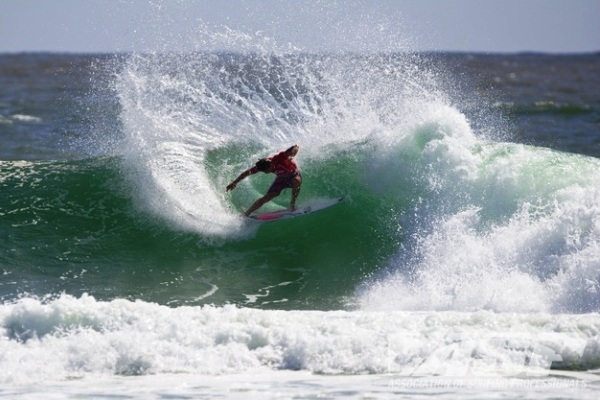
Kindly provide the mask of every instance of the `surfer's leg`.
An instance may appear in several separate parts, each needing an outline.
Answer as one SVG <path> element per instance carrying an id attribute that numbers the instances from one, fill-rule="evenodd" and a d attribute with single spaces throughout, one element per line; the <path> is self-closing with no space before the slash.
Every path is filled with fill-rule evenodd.
<path id="1" fill-rule="evenodd" d="M 253 212 L 257 210 L 261 207 L 266 203 L 268 202 L 279 195 L 279 193 L 272 192 L 268 192 L 266 195 L 256 200 L 248 209 L 245 213 L 246 216 L 248 216 Z"/>
<path id="2" fill-rule="evenodd" d="M 296 201 L 301 189 L 302 180 L 301 175 L 298 175 L 293 178 L 292 183 L 292 193 L 290 205 L 291 209 L 294 210 L 296 209 L 296 204 L 295 206 Z"/>

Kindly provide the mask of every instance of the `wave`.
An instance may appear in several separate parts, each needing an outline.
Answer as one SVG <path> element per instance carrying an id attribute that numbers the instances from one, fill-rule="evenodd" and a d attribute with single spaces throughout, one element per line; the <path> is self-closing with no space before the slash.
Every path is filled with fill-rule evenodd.
<path id="1" fill-rule="evenodd" d="M 250 54 L 210 53 L 130 55 L 119 68 L 113 84 L 121 106 L 122 138 L 105 138 L 121 150 L 112 157 L 65 162 L 2 163 L 2 230 L 8 233 L 3 261 L 7 275 L 24 284 L 4 284 L 2 298 L 56 293 L 91 294 L 102 300 L 124 297 L 173 305 L 226 304 L 267 308 L 350 308 L 410 310 L 589 312 L 598 311 L 598 183 L 600 170 L 597 159 L 495 140 L 492 125 L 476 131 L 486 121 L 472 121 L 454 105 L 437 72 L 428 68 L 427 60 L 411 54 L 335 55 L 281 54 L 261 50 Z M 305 180 L 299 202 L 347 195 L 348 202 L 318 215 L 263 226 L 243 220 L 238 214 L 267 189 L 271 179 L 265 175 L 250 177 L 231 194 L 224 192 L 225 185 L 257 159 L 297 142 L 302 147 L 298 158 Z M 289 192 L 267 207 L 286 207 Z"/>

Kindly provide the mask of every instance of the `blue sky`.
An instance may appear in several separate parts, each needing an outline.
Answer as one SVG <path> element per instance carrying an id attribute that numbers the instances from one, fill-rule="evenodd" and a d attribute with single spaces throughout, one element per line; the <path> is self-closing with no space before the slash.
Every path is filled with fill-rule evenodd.
<path id="1" fill-rule="evenodd" d="M 244 47 L 244 41 L 270 43 L 312 51 L 350 50 L 359 51 L 397 50 L 436 51 L 516 52 L 527 51 L 561 53 L 600 51 L 600 0 L 0 0 L 0 52 L 46 51 L 61 52 L 86 52 L 192 50 Z"/>

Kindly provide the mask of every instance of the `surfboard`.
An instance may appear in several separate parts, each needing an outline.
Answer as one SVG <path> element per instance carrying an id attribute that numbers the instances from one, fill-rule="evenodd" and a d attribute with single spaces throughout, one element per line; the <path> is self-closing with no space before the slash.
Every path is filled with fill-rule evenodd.
<path id="1" fill-rule="evenodd" d="M 323 210 L 340 203 L 344 200 L 345 196 L 333 199 L 315 201 L 307 205 L 297 207 L 296 210 L 285 209 L 281 210 L 265 212 L 249 216 L 248 218 L 263 222 L 273 221 L 301 216 Z"/>

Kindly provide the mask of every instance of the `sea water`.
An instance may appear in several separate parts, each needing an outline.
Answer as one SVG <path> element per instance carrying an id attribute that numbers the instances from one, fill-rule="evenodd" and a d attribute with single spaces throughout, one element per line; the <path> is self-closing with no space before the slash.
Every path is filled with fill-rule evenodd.
<path id="1" fill-rule="evenodd" d="M 435 396 L 445 398 L 596 398 L 600 389 L 600 140 L 599 55 L 360 53 L 311 53 L 258 46 L 242 51 L 159 52 L 97 55 L 0 54 L 0 354 L 0 396 L 7 398 L 133 397 L 138 398 L 378 398 Z M 239 213 L 268 188 L 272 178 L 262 173 L 248 178 L 229 194 L 225 186 L 253 162 L 296 143 L 302 146 L 297 158 L 304 178 L 299 204 L 346 195 L 343 204 L 308 216 L 263 225 L 241 218 Z M 289 205 L 289 191 L 264 208 L 275 209 Z"/>

